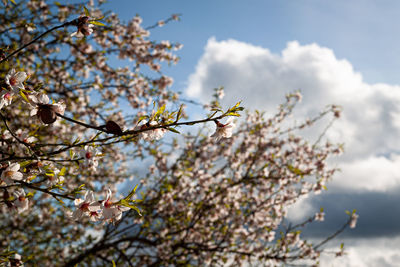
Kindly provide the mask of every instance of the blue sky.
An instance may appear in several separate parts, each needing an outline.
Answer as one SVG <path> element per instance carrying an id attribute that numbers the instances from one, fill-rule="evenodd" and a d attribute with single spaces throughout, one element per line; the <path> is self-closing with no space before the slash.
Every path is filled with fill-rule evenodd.
<path id="1" fill-rule="evenodd" d="M 200 57 L 208 38 L 215 36 L 219 41 L 231 38 L 267 48 L 273 52 L 279 53 L 286 45 L 288 41 L 296 40 L 303 44 L 315 43 L 333 49 L 338 58 L 345 58 L 351 62 L 356 69 L 364 74 L 367 82 L 383 82 L 392 84 L 398 82 L 398 71 L 400 67 L 400 48 L 398 44 L 400 33 L 400 16 L 398 16 L 400 5 L 398 1 L 337 0 L 333 1 L 321 0 L 287 0 L 283 1 L 253 0 L 249 1 L 235 0 L 224 1 L 220 0 L 185 1 L 181 0 L 149 0 L 145 1 L 131 0 L 109 1 L 107 6 L 126 20 L 138 13 L 144 20 L 144 25 L 149 25 L 175 13 L 182 13 L 182 19 L 180 23 L 172 23 L 167 26 L 152 31 L 152 38 L 181 42 L 185 46 L 180 54 L 182 59 L 179 65 L 170 71 L 177 81 L 184 80 L 193 71 L 195 63 Z"/>
<path id="2" fill-rule="evenodd" d="M 179 42 L 185 46 L 177 54 L 182 58 L 178 65 L 162 69 L 164 73 L 174 78 L 173 89 L 184 92 L 187 97 L 204 102 L 208 100 L 213 88 L 223 85 L 226 89 L 226 96 L 222 104 L 229 105 L 242 98 L 245 105 L 273 111 L 283 98 L 285 93 L 301 88 L 304 97 L 294 119 L 301 119 L 322 109 L 325 104 L 338 104 L 344 107 L 342 119 L 329 131 L 329 140 L 345 142 L 346 154 L 335 162 L 342 170 L 328 186 L 328 192 L 302 200 L 292 211 L 292 218 L 297 219 L 317 212 L 322 204 L 327 209 L 326 221 L 315 229 L 316 235 L 332 232 L 340 226 L 345 209 L 357 208 L 360 214 L 359 227 L 352 232 L 348 231 L 343 237 L 349 252 L 348 256 L 334 261 L 324 258 L 323 266 L 396 266 L 400 259 L 400 254 L 396 249 L 400 244 L 400 215 L 397 208 L 400 185 L 400 37 L 400 1 L 390 0 L 377 1 L 369 0 L 288 0 L 282 1 L 270 0 L 204 0 L 200 1 L 166 0 L 117 0 L 106 5 L 126 20 L 137 14 L 143 17 L 143 26 L 149 26 L 176 13 L 182 14 L 180 22 L 174 22 L 151 31 L 151 39 Z"/>

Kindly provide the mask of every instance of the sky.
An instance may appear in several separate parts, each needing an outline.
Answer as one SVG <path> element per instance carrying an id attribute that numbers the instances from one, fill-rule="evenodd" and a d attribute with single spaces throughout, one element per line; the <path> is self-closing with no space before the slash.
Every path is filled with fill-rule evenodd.
<path id="1" fill-rule="evenodd" d="M 204 0 L 200 1 L 180 0 L 114 0 L 106 5 L 126 21 L 138 13 L 142 17 L 144 26 L 149 26 L 176 13 L 181 14 L 181 21 L 171 23 L 151 31 L 151 39 L 166 40 L 183 44 L 183 49 L 177 53 L 182 58 L 176 66 L 166 68 L 162 71 L 173 78 L 175 82 L 172 89 L 181 92 L 185 98 L 203 102 L 208 101 L 215 87 L 224 86 L 226 95 L 222 102 L 223 106 L 229 106 L 242 99 L 245 106 L 273 112 L 286 93 L 301 89 L 303 100 L 296 110 L 294 119 L 301 119 L 317 113 L 329 103 L 343 106 L 342 118 L 328 131 L 327 136 L 332 142 L 345 142 L 345 154 L 333 162 L 342 170 L 328 185 L 328 191 L 302 200 L 288 212 L 292 220 L 299 220 L 314 214 L 322 205 L 326 213 L 325 221 L 314 225 L 305 232 L 313 238 L 323 237 L 339 228 L 346 219 L 345 210 L 356 209 L 360 216 L 356 229 L 347 230 L 331 245 L 336 246 L 343 241 L 348 254 L 341 258 L 324 257 L 321 266 L 398 266 L 400 256 L 400 219 L 399 196 L 400 184 L 400 28 L 400 1 L 390 0 L 377 1 L 369 0 L 284 0 L 280 1 L 270 0 Z"/>

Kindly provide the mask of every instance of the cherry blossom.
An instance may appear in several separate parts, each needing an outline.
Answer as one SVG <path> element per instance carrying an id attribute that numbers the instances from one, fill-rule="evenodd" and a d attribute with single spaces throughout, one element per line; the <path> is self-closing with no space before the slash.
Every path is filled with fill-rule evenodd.
<path id="1" fill-rule="evenodd" d="M 23 89 L 25 88 L 23 84 L 23 83 L 27 77 L 27 74 L 24 72 L 16 72 L 15 69 L 11 69 L 7 74 L 5 77 L 5 81 L 7 85 L 9 85 L 14 92 L 18 92 L 20 90 L 18 89 Z"/>
<path id="2" fill-rule="evenodd" d="M 351 220 L 349 226 L 351 228 L 355 228 L 356 226 L 359 215 L 355 213 L 352 213 L 351 218 Z"/>
<path id="3" fill-rule="evenodd" d="M 89 16 L 82 16 L 77 19 L 76 27 L 77 25 L 77 31 L 73 33 L 70 35 L 71 37 L 75 36 L 79 38 L 81 38 L 92 34 L 93 32 L 93 26 L 92 24 L 88 24 L 88 22 L 90 18 Z"/>
<path id="4" fill-rule="evenodd" d="M 162 128 L 157 128 L 157 129 L 141 132 L 140 135 L 141 138 L 146 141 L 160 140 L 164 135 L 167 131 L 166 129 Z M 159 124 L 155 121 L 147 122 L 147 120 L 143 120 L 141 124 L 142 125 L 137 128 L 140 129 L 145 129 L 153 126 L 157 126 Z"/>
<path id="5" fill-rule="evenodd" d="M 9 258 L 9 261 L 6 266 L 9 267 L 24 267 L 24 263 L 23 263 L 21 255 L 17 253 L 16 253 L 11 257 L 13 258 Z"/>
<path id="6" fill-rule="evenodd" d="M 92 212 L 96 212 L 100 210 L 100 206 L 99 202 L 95 201 L 94 195 L 92 191 L 88 190 L 87 190 L 84 195 L 84 199 L 75 199 L 74 202 L 76 209 L 72 214 L 71 217 L 73 220 L 77 220 L 81 219 L 84 215 L 91 216 Z"/>
<path id="7" fill-rule="evenodd" d="M 320 221 L 324 221 L 325 213 L 323 212 L 318 212 L 320 213 L 316 213 L 315 216 L 315 220 Z"/>
<path id="8" fill-rule="evenodd" d="M 17 190 L 14 192 L 15 200 L 14 202 L 16 209 L 17 207 L 18 213 L 21 213 L 28 209 L 29 201 L 26 197 L 25 191 L 22 188 Z"/>
<path id="9" fill-rule="evenodd" d="M 96 148 L 92 146 L 85 146 L 83 150 L 80 151 L 80 155 L 84 160 L 81 164 L 82 167 L 84 168 L 88 168 L 91 170 L 95 171 L 98 165 L 98 160 L 97 158 L 100 154 Z"/>
<path id="10" fill-rule="evenodd" d="M 59 101 L 59 102 L 53 104 L 49 104 L 50 100 L 48 96 L 45 94 L 39 94 L 31 97 L 33 103 L 35 104 L 33 109 L 32 109 L 30 113 L 31 117 L 36 115 L 41 122 L 45 124 L 50 124 L 55 122 L 57 118 L 57 114 L 56 113 L 63 115 L 64 115 L 65 109 L 65 105 L 63 101 Z"/>
<path id="11" fill-rule="evenodd" d="M 20 165 L 19 163 L 9 163 L 9 166 L 4 170 L 2 171 L 0 179 L 8 185 L 15 183 L 14 182 L 14 180 L 18 180 L 19 181 L 23 179 L 23 175 L 20 171 L 19 173 Z"/>
<path id="12" fill-rule="evenodd" d="M 6 91 L 4 91 L 0 93 L 0 109 L 11 104 L 14 93 L 11 91 L 12 92 Z"/>
<path id="13" fill-rule="evenodd" d="M 122 217 L 122 213 L 125 211 L 129 210 L 130 208 L 114 204 L 111 200 L 112 193 L 110 189 L 108 189 L 107 192 L 106 199 L 103 201 L 101 206 L 103 215 L 102 219 L 107 222 L 114 222 L 119 221 Z"/>
<path id="14" fill-rule="evenodd" d="M 32 143 L 36 141 L 37 139 L 37 138 L 33 136 L 29 136 L 28 133 L 22 131 L 22 129 L 18 129 L 15 133 L 22 142 L 28 143 Z"/>
<path id="15" fill-rule="evenodd" d="M 235 124 L 232 117 L 228 118 L 228 119 L 224 125 L 217 120 L 214 121 L 217 127 L 215 132 L 211 137 L 215 138 L 216 141 L 218 141 L 223 138 L 230 138 L 232 135 Z"/>

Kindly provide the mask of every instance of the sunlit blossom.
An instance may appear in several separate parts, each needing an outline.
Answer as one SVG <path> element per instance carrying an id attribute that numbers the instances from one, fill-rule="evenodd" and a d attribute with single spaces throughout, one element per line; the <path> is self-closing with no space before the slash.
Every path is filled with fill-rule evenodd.
<path id="1" fill-rule="evenodd" d="M 100 206 L 99 202 L 95 201 L 95 199 L 94 195 L 92 191 L 89 190 L 85 192 L 84 199 L 75 199 L 74 202 L 76 209 L 72 214 L 71 217 L 73 220 L 77 220 L 81 219 L 84 215 L 88 215 L 87 216 L 91 215 L 91 212 L 95 212 L 99 210 L 100 210 Z"/>
<path id="2" fill-rule="evenodd" d="M 100 154 L 96 148 L 92 146 L 85 146 L 80 152 L 80 156 L 84 159 L 81 165 L 84 168 L 88 168 L 91 170 L 95 171 L 98 165 L 98 158 L 97 158 Z"/>
<path id="3" fill-rule="evenodd" d="M 19 89 L 23 89 L 25 88 L 23 84 L 23 83 L 27 77 L 27 74 L 24 72 L 16 72 L 15 69 L 11 69 L 7 74 L 5 77 L 5 80 L 6 84 L 10 86 L 12 90 L 13 90 L 18 93 Z"/>
<path id="4" fill-rule="evenodd" d="M 146 141 L 160 140 L 164 135 L 167 131 L 166 129 L 162 128 L 158 128 L 156 129 L 150 130 L 141 132 L 140 135 L 141 138 Z M 157 122 L 153 121 L 152 120 L 149 124 L 145 119 L 140 126 L 137 128 L 141 130 L 154 126 L 158 126 L 159 125 Z"/>
<path id="5" fill-rule="evenodd" d="M 7 184 L 8 185 L 13 184 L 15 179 L 19 181 L 23 179 L 23 175 L 20 171 L 19 173 L 20 165 L 19 163 L 11 163 L 6 169 L 2 171 L 1 176 L 1 180 Z"/>
<path id="6" fill-rule="evenodd" d="M 77 31 L 73 33 L 70 35 L 71 37 L 75 36 L 79 38 L 81 38 L 89 35 L 93 33 L 93 25 L 88 23 L 90 17 L 86 16 L 82 16 L 77 19 L 76 27 L 77 25 Z"/>
<path id="7" fill-rule="evenodd" d="M 229 117 L 225 124 L 220 123 L 219 121 L 215 120 L 216 127 L 216 131 L 215 132 L 211 137 L 215 138 L 216 141 L 218 141 L 223 138 L 229 138 L 232 136 L 233 130 L 235 126 L 234 122 L 232 117 Z"/>
<path id="8" fill-rule="evenodd" d="M 129 210 L 130 208 L 114 204 L 111 200 L 112 193 L 110 189 L 108 189 L 107 192 L 106 198 L 102 203 L 103 218 L 102 219 L 108 222 L 114 222 L 119 221 L 122 217 L 122 213 L 125 211 Z"/>
<path id="9" fill-rule="evenodd" d="M 0 93 L 0 109 L 11 104 L 14 93 L 11 91 L 7 91 L 5 90 Z"/>

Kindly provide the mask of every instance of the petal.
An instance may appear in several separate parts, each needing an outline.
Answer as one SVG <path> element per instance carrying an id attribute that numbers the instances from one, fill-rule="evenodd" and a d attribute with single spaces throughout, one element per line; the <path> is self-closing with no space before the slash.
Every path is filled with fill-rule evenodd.
<path id="1" fill-rule="evenodd" d="M 45 94 L 41 94 L 39 97 L 39 102 L 43 104 L 48 104 L 49 102 L 49 97 Z"/>
<path id="2" fill-rule="evenodd" d="M 11 177 L 12 179 L 17 180 L 22 180 L 23 178 L 23 174 L 19 172 L 15 172 Z"/>
<path id="3" fill-rule="evenodd" d="M 101 210 L 101 206 L 98 202 L 94 202 L 90 204 L 88 208 L 90 211 L 96 211 Z"/>
<path id="4" fill-rule="evenodd" d="M 30 116 L 33 116 L 37 114 L 38 109 L 36 107 L 34 110 L 33 108 L 30 112 Z"/>
<path id="5" fill-rule="evenodd" d="M 15 69 L 11 69 L 8 73 L 7 75 L 12 76 L 16 73 Z"/>
<path id="6" fill-rule="evenodd" d="M 82 199 L 75 199 L 74 202 L 75 206 L 79 206 L 83 201 Z"/>
<path id="7" fill-rule="evenodd" d="M 27 74 L 24 72 L 17 72 L 19 73 L 15 73 L 17 74 L 15 75 L 18 82 L 21 83 L 27 78 Z"/>
<path id="8" fill-rule="evenodd" d="M 107 192 L 106 196 L 106 200 L 109 200 L 111 198 L 112 194 L 111 189 L 108 189 Z"/>
<path id="9" fill-rule="evenodd" d="M 14 163 L 10 165 L 7 169 L 8 169 L 12 171 L 17 171 L 21 168 L 20 167 L 19 163 Z"/>

